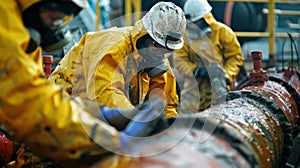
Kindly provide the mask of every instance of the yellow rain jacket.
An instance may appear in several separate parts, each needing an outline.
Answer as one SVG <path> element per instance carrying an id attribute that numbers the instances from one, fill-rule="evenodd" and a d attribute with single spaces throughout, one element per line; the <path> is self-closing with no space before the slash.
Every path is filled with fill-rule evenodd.
<path id="1" fill-rule="evenodd" d="M 204 16 L 205 21 L 207 22 L 211 29 L 211 33 L 209 38 L 204 39 L 198 38 L 199 39 L 190 38 L 189 34 L 189 30 L 187 29 L 184 37 L 185 45 L 180 49 L 175 51 L 173 61 L 174 59 L 174 66 L 183 78 L 191 78 L 193 74 L 194 69 L 198 66 L 207 67 L 213 64 L 218 64 L 222 66 L 226 72 L 226 76 L 232 84 L 235 78 L 244 62 L 244 58 L 242 54 L 241 47 L 234 33 L 230 28 L 225 25 L 221 23 L 216 21 L 211 12 Z M 199 81 L 200 103 L 200 111 L 206 108 L 210 105 L 211 97 L 211 90 L 210 81 Z M 192 101 L 198 101 L 191 96 L 184 96 L 189 99 L 187 107 L 191 107 Z M 188 88 L 192 84 L 185 84 L 182 89 L 183 90 L 190 89 L 188 90 L 193 90 L 192 88 Z"/>
<path id="2" fill-rule="evenodd" d="M 62 85 L 74 95 L 97 101 L 111 107 L 128 108 L 132 108 L 136 105 L 141 103 L 149 98 L 153 94 L 159 92 L 166 97 L 165 117 L 177 116 L 178 98 L 176 92 L 176 83 L 175 78 L 171 69 L 162 75 L 154 78 L 150 78 L 147 73 L 142 70 L 138 70 L 140 64 L 142 60 L 142 56 L 137 53 L 136 43 L 138 39 L 147 33 L 140 20 L 133 26 L 118 28 L 112 28 L 97 32 L 89 32 L 84 35 L 78 43 L 74 45 L 61 61 L 59 65 L 50 76 L 50 80 Z M 169 65 L 168 59 L 164 61 Z"/>
<path id="3" fill-rule="evenodd" d="M 226 74 L 231 83 L 233 82 L 240 69 L 244 62 L 244 58 L 242 54 L 241 47 L 234 33 L 230 28 L 225 25 L 221 23 L 216 21 L 212 14 L 213 13 L 209 13 L 204 16 L 205 21 L 207 22 L 211 29 L 210 42 L 202 39 L 194 40 L 189 39 L 188 34 L 188 28 L 185 37 L 185 44 L 183 48 L 175 51 L 175 55 L 182 59 L 186 61 L 186 62 L 190 67 L 193 72 L 197 65 L 204 65 L 199 56 L 206 60 L 208 64 L 207 66 L 214 63 L 218 63 L 224 67 Z M 185 69 L 181 68 L 182 64 L 179 63 L 174 60 L 175 67 L 180 71 Z M 210 48 L 213 46 L 215 48 Z"/>
<path id="4" fill-rule="evenodd" d="M 118 133 L 114 128 L 99 120 L 93 117 L 94 113 L 98 113 L 98 106 L 91 108 L 82 103 L 82 100 L 71 98 L 61 87 L 46 79 L 43 71 L 42 62 L 41 47 L 29 54 L 25 53 L 30 38 L 27 30 L 23 24 L 21 14 L 24 9 L 28 7 L 36 1 L 26 0 L 11 0 L 0 3 L 0 47 L 2 53 L 0 59 L 0 124 L 4 126 L 8 131 L 12 140 L 20 142 L 30 147 L 30 149 L 41 156 L 54 159 L 59 162 L 81 164 L 86 159 L 90 159 L 101 158 L 103 154 L 109 153 L 107 148 L 118 149 L 119 145 Z M 97 144 L 93 139 L 98 139 L 101 145 Z M 93 137 L 88 136 L 93 134 Z"/>

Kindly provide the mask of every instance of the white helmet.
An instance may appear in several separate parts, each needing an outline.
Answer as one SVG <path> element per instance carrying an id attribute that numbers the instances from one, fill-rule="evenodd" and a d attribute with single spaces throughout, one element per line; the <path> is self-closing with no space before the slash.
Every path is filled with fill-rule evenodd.
<path id="1" fill-rule="evenodd" d="M 187 0 L 184 5 L 184 12 L 188 20 L 191 20 L 189 21 L 194 22 L 200 19 L 205 15 L 212 10 L 212 8 L 208 2 L 206 1 L 208 0 Z"/>
<path id="2" fill-rule="evenodd" d="M 89 6 L 87 0 L 70 0 L 78 6 L 82 8 L 87 8 Z"/>
<path id="3" fill-rule="evenodd" d="M 157 2 L 142 19 L 142 22 L 145 28 L 148 33 L 155 41 L 161 45 L 171 49 L 178 49 L 182 48 L 184 42 L 183 40 L 183 36 L 186 26 L 186 20 L 183 12 L 182 9 L 171 2 Z"/>

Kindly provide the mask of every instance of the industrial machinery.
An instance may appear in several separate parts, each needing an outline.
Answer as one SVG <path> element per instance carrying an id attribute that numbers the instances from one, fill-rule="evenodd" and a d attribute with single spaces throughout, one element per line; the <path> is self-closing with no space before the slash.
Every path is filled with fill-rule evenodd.
<path id="1" fill-rule="evenodd" d="M 95 164 L 94 167 L 104 167 L 108 165 L 118 167 L 192 167 L 216 167 L 220 168 L 245 167 L 255 167 L 272 168 L 288 166 L 293 167 L 299 166 L 299 150 L 300 146 L 299 141 L 300 121 L 299 117 L 300 101 L 300 72 L 294 65 L 271 72 L 262 69 L 262 52 L 254 50 L 251 54 L 253 61 L 253 71 L 249 73 L 249 80 L 242 84 L 236 91 L 232 91 L 214 101 L 211 107 L 199 113 L 183 115 L 175 118 L 163 119 L 152 134 L 141 141 L 134 142 L 130 148 L 128 155 L 116 154 L 107 157 Z M 11 143 L 1 132 L 0 137 L 0 155 L 2 159 L 0 164 L 6 163 L 12 156 L 12 150 Z"/>
<path id="2" fill-rule="evenodd" d="M 118 160 L 120 166 L 125 165 L 132 167 L 223 167 L 221 168 L 259 167 L 266 168 L 287 167 L 299 166 L 299 138 L 300 124 L 299 120 L 300 98 L 300 73 L 293 65 L 285 69 L 283 68 L 274 72 L 268 72 L 262 69 L 261 63 L 262 57 L 262 51 L 251 51 L 254 70 L 249 75 L 249 80 L 239 87 L 237 91 L 232 91 L 214 101 L 214 105 L 200 113 L 185 115 L 165 120 L 166 129 L 155 133 L 155 138 L 134 143 L 129 154 L 129 160 L 128 156 L 116 155 L 99 162 L 98 166 L 111 165 Z M 162 129 L 160 124 L 158 130 Z"/>

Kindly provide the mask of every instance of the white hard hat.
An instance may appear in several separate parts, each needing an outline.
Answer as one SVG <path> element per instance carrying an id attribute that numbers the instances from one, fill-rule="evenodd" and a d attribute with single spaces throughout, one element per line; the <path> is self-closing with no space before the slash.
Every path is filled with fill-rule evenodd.
<path id="1" fill-rule="evenodd" d="M 88 3 L 87 0 L 70 0 L 73 2 L 78 6 L 82 8 L 84 8 L 88 7 Z"/>
<path id="2" fill-rule="evenodd" d="M 205 15 L 212 10 L 212 8 L 208 2 L 206 1 L 208 0 L 187 0 L 184 5 L 184 12 L 188 20 L 191 20 L 189 21 L 194 22 L 200 19 Z"/>
<path id="3" fill-rule="evenodd" d="M 142 22 L 146 30 L 149 34 L 155 41 L 161 45 L 171 49 L 178 49 L 182 48 L 184 42 L 183 41 L 183 36 L 186 26 L 186 20 L 183 12 L 182 9 L 171 2 L 157 2 L 142 19 Z"/>

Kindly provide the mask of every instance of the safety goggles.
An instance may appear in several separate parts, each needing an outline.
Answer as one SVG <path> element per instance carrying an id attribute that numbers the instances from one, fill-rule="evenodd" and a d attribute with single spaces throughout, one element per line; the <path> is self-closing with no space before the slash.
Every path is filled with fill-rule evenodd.
<path id="1" fill-rule="evenodd" d="M 177 41 L 181 41 L 181 37 L 180 39 L 181 36 L 179 32 L 170 30 L 170 32 L 169 30 L 166 36 L 165 45 L 167 50 L 172 50 L 174 49 L 170 49 L 168 45 L 169 44 L 175 44 L 179 42 Z"/>
<path id="2" fill-rule="evenodd" d="M 52 21 L 51 26 L 53 26 L 58 27 L 56 28 L 62 27 L 66 25 L 72 21 L 73 19 L 73 15 L 67 15 L 63 17 L 63 18 Z"/>
<path id="3" fill-rule="evenodd" d="M 65 4 L 63 5 L 57 2 L 49 2 L 45 3 L 40 7 L 46 10 L 55 12 L 60 12 L 63 17 L 57 18 L 52 18 L 51 26 L 58 28 L 62 27 L 66 25 L 72 21 L 74 17 L 74 14 L 77 9 L 72 6 L 68 5 L 70 4 Z"/>
<path id="4" fill-rule="evenodd" d="M 171 49 L 170 49 L 169 45 L 178 45 L 179 42 L 180 44 L 182 40 L 181 38 L 181 34 L 178 32 L 173 30 L 169 30 L 171 31 L 168 31 L 166 36 L 165 45 L 168 50 L 173 50 Z"/>
<path id="5" fill-rule="evenodd" d="M 166 54 L 168 51 L 169 53 L 174 51 L 174 49 L 171 49 L 168 45 L 168 44 L 172 44 L 176 43 L 181 40 L 180 38 L 180 34 L 178 32 L 174 31 L 168 31 L 166 37 L 165 42 L 165 46 L 161 45 L 155 41 L 153 40 L 152 39 L 152 43 L 155 47 L 160 48 L 166 50 Z"/>

